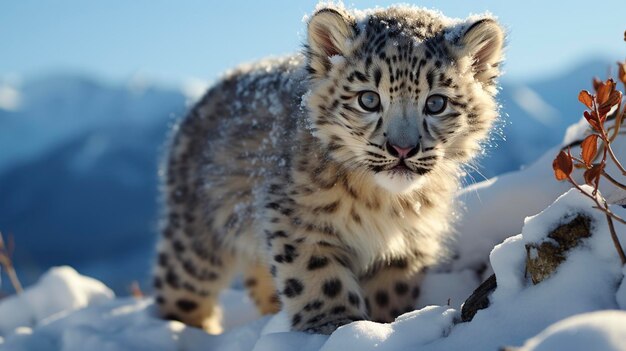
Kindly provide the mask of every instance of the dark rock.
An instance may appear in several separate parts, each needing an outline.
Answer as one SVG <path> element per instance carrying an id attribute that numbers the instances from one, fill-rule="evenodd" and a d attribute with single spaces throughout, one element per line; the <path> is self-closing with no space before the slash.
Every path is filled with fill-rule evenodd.
<path id="1" fill-rule="evenodd" d="M 591 236 L 590 226 L 591 224 L 591 219 L 583 214 L 579 214 L 572 220 L 564 224 L 560 225 L 549 233 L 547 237 L 554 241 L 546 241 L 539 244 L 527 244 L 526 247 L 527 252 L 526 267 L 527 272 L 530 276 L 533 284 L 537 284 L 549 277 L 566 258 L 566 252 L 579 244 L 581 239 Z"/>
<path id="2" fill-rule="evenodd" d="M 462 322 L 468 322 L 472 320 L 474 316 L 479 310 L 487 308 L 489 305 L 489 295 L 496 289 L 497 285 L 496 276 L 492 275 L 478 287 L 464 303 L 461 308 L 461 318 Z"/>

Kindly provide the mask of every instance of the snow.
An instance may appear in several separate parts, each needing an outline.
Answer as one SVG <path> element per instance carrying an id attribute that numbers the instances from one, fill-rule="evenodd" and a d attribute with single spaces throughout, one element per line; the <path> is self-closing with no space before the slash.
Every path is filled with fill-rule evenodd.
<path id="1" fill-rule="evenodd" d="M 102 283 L 94 279 L 79 275 L 72 267 L 58 267 L 50 270 L 42 276 L 37 285 L 29 289 L 22 294 L 9 297 L 1 301 L 0 306 L 0 320 L 0 335 L 4 335 L 19 327 L 31 327 L 59 313 L 66 314 L 86 306 L 101 304 L 114 298 L 113 292 Z M 3 316 L 11 316 L 9 318 Z"/>
<path id="2" fill-rule="evenodd" d="M 0 349 L 17 350 L 172 350 L 239 350 L 276 351 L 297 349 L 301 351 L 354 349 L 363 350 L 404 350 L 418 347 L 422 350 L 494 350 L 504 346 L 523 346 L 522 350 L 564 349 L 573 350 L 599 349 L 608 350 L 626 350 L 623 336 L 626 314 L 623 310 L 626 301 L 625 272 L 613 247 L 603 214 L 592 208 L 593 202 L 573 188 L 557 198 L 554 203 L 538 214 L 525 219 L 520 234 L 512 236 L 493 248 L 489 258 L 497 277 L 498 287 L 490 299 L 491 305 L 486 309 L 479 311 L 471 322 L 461 323 L 458 304 L 478 282 L 471 267 L 443 272 L 428 273 L 424 282 L 421 304 L 428 300 L 437 304 L 404 314 L 388 325 L 362 320 L 341 327 L 330 336 L 290 332 L 288 320 L 283 313 L 270 317 L 259 318 L 250 301 L 242 291 L 227 290 L 219 300 L 224 308 L 226 333 L 214 336 L 175 321 L 164 321 L 156 318 L 152 298 L 113 298 L 113 293 L 96 280 L 81 276 L 69 267 L 54 268 L 21 295 L 0 300 Z M 584 240 L 583 244 L 569 252 L 566 260 L 553 275 L 537 285 L 532 285 L 524 270 L 526 253 L 525 244 L 543 242 L 552 229 L 581 212 L 592 219 L 592 236 Z M 625 226 L 617 225 L 621 241 L 626 243 Z M 448 306 L 442 299 L 452 296 L 457 304 Z M 481 188 L 484 194 L 497 183 L 493 181 Z M 626 210 L 616 206 L 613 211 L 622 216 L 626 215 Z"/>
<path id="3" fill-rule="evenodd" d="M 535 337 L 527 341 L 519 351 L 544 351 L 557 350 L 580 351 L 596 350 L 611 351 L 617 351 L 624 350 L 626 343 L 626 312 L 622 311 L 601 311 L 576 316 L 565 319 L 551 326 Z"/>

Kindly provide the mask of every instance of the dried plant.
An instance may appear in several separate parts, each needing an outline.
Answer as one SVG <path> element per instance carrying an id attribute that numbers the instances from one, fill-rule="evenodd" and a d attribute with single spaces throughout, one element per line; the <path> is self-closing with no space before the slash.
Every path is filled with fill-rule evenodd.
<path id="1" fill-rule="evenodd" d="M 139 300 L 139 299 L 143 299 L 145 296 L 145 295 L 141 289 L 140 285 L 137 281 L 133 281 L 130 286 L 130 288 L 131 296 Z"/>
<path id="2" fill-rule="evenodd" d="M 11 255 L 13 251 L 13 241 L 11 237 L 9 239 L 8 245 L 5 245 L 5 242 L 3 238 L 2 233 L 0 233 L 0 266 L 4 268 L 15 290 L 19 295 L 23 290 L 22 286 L 18 278 L 16 273 L 11 259 Z"/>
<path id="3" fill-rule="evenodd" d="M 617 236 L 613 221 L 626 224 L 626 220 L 611 211 L 605 198 L 597 192 L 602 177 L 622 190 L 626 190 L 626 186 L 621 178 L 626 177 L 626 171 L 612 149 L 611 144 L 620 133 L 620 129 L 622 122 L 626 116 L 626 106 L 622 108 L 622 101 L 623 93 L 616 89 L 616 83 L 612 78 L 604 81 L 593 79 L 594 94 L 584 90 L 579 93 L 578 100 L 588 108 L 583 114 L 593 132 L 580 143 L 581 152 L 580 157 L 572 156 L 570 146 L 565 149 L 561 150 L 553 162 L 553 167 L 556 179 L 560 181 L 567 180 L 583 194 L 592 199 L 597 205 L 593 207 L 605 212 L 613 242 L 623 264 L 626 264 L 626 256 Z M 572 178 L 573 168 L 584 169 L 584 182 L 594 188 L 591 194 L 582 190 L 581 186 Z M 626 61 L 618 63 L 618 79 L 623 83 L 626 92 Z M 607 173 L 607 164 L 610 160 L 621 173 L 621 177 Z M 609 127 L 605 126 L 607 121 L 615 121 Z"/>

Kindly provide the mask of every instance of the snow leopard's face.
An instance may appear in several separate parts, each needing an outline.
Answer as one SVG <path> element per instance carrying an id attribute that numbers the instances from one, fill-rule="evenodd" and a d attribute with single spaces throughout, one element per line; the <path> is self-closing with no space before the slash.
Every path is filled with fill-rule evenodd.
<path id="1" fill-rule="evenodd" d="M 417 188 L 431 177 L 450 177 L 450 172 L 456 172 L 458 163 L 469 161 L 479 150 L 479 143 L 487 134 L 492 123 L 497 117 L 494 80 L 499 72 L 497 67 L 501 59 L 504 37 L 501 29 L 494 20 L 486 18 L 455 23 L 429 11 L 414 8 L 408 9 L 392 8 L 372 13 L 357 21 L 340 8 L 326 8 L 316 12 L 309 22 L 308 31 L 307 61 L 312 85 L 307 101 L 314 134 L 320 139 L 330 156 L 353 170 L 360 170 L 367 176 L 373 177 L 380 186 L 394 193 L 401 193 Z"/>

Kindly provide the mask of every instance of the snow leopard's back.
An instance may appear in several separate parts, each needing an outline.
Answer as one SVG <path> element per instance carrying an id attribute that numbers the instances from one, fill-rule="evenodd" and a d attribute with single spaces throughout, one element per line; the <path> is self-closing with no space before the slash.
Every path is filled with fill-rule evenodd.
<path id="1" fill-rule="evenodd" d="M 229 73 L 209 90 L 174 130 L 169 153 L 165 166 L 165 190 L 169 217 L 193 217 L 195 222 L 212 232 L 211 241 L 220 240 L 218 248 L 243 250 L 249 255 L 253 255 L 260 250 L 253 250 L 257 236 L 251 234 L 250 228 L 255 217 L 254 205 L 262 198 L 266 179 L 284 176 L 290 165 L 291 149 L 295 144 L 296 123 L 302 122 L 301 99 L 304 92 L 304 67 L 300 55 L 284 58 L 270 59 L 248 65 L 243 65 Z M 240 240 L 239 236 L 248 236 L 247 240 Z"/>

